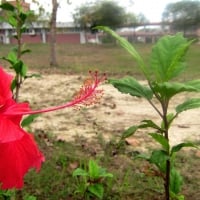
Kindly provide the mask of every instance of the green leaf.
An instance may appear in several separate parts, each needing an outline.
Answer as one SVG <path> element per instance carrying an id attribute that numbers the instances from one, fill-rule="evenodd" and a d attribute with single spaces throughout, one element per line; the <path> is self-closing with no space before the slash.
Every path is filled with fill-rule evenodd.
<path id="1" fill-rule="evenodd" d="M 147 71 L 143 60 L 139 54 L 136 50 L 132 45 L 131 43 L 130 43 L 124 38 L 120 36 L 115 32 L 108 27 L 102 26 L 97 26 L 96 29 L 99 29 L 104 31 L 108 33 L 114 37 L 125 50 L 127 50 L 128 54 L 129 52 L 137 62 L 141 70 L 145 76 L 149 76 L 147 74 Z"/>
<path id="2" fill-rule="evenodd" d="M 169 143 L 169 142 L 164 136 L 157 133 L 150 133 L 149 135 L 156 141 L 160 144 L 162 145 L 163 149 L 167 152 L 168 152 L 170 148 Z"/>
<path id="3" fill-rule="evenodd" d="M 32 51 L 30 49 L 26 49 L 22 51 L 21 50 L 21 55 L 22 55 L 26 53 L 30 53 Z"/>
<path id="4" fill-rule="evenodd" d="M 13 62 L 14 64 L 17 60 L 17 56 L 15 52 L 14 51 L 10 51 L 8 54 L 7 59 Z"/>
<path id="5" fill-rule="evenodd" d="M 145 154 L 140 154 L 136 156 L 133 158 L 138 159 L 143 159 L 147 161 L 151 161 L 150 160 L 151 157 L 149 155 Z"/>
<path id="6" fill-rule="evenodd" d="M 195 79 L 197 80 L 194 80 L 186 82 L 186 84 L 192 86 L 192 87 L 197 89 L 195 90 L 198 92 L 200 92 L 200 79 Z"/>
<path id="7" fill-rule="evenodd" d="M 181 149 L 185 147 L 189 147 L 198 148 L 196 145 L 190 142 L 186 142 L 188 143 L 181 143 L 172 147 L 171 151 L 171 155 L 174 155 L 172 154 L 181 150 Z"/>
<path id="8" fill-rule="evenodd" d="M 78 168 L 74 170 L 73 173 L 73 177 L 78 176 L 88 176 L 87 170 L 86 172 L 84 169 Z"/>
<path id="9" fill-rule="evenodd" d="M 182 35 L 183 34 L 177 34 L 173 36 L 171 36 L 167 35 L 159 39 L 158 41 L 152 49 L 151 59 L 150 72 L 153 75 L 152 80 L 156 81 L 157 82 L 166 82 L 177 76 L 184 70 L 186 66 L 184 62 L 184 57 L 188 48 L 192 42 L 192 41 L 188 42 Z"/>
<path id="10" fill-rule="evenodd" d="M 1 7 L 4 11 L 5 10 L 13 12 L 15 9 L 15 7 L 11 4 L 7 2 L 6 3 L 2 3 L 0 6 L 0 9 Z"/>
<path id="11" fill-rule="evenodd" d="M 156 124 L 151 120 L 142 120 L 142 124 L 138 126 L 140 127 L 138 128 L 153 128 L 160 132 L 161 133 L 164 131 Z"/>
<path id="12" fill-rule="evenodd" d="M 170 197 L 174 200 L 184 200 L 185 199 L 184 195 L 176 194 L 171 191 L 170 192 Z"/>
<path id="13" fill-rule="evenodd" d="M 137 80 L 131 77 L 126 77 L 119 80 L 115 79 L 113 79 L 109 80 L 109 84 L 110 83 L 121 92 L 124 93 L 129 94 L 133 96 L 140 97 L 142 97 L 149 100 L 152 99 L 153 95 L 153 94 L 150 88 L 146 87 L 147 86 L 142 86 Z"/>
<path id="14" fill-rule="evenodd" d="M 176 107 L 176 112 L 179 113 L 180 113 L 187 110 L 192 109 L 199 108 L 200 106 L 200 98 L 194 98 L 192 99 L 186 100 L 184 103 L 180 104 Z"/>
<path id="15" fill-rule="evenodd" d="M 12 65 L 17 61 L 17 57 L 15 53 L 16 52 L 10 51 L 7 56 L 8 57 L 2 57 L 0 58 L 7 61 Z"/>
<path id="16" fill-rule="evenodd" d="M 170 173 L 170 192 L 171 192 L 177 195 L 181 190 L 182 184 L 183 186 L 183 179 L 179 172 L 174 168 L 171 168 Z"/>
<path id="17" fill-rule="evenodd" d="M 21 126 L 24 127 L 26 127 L 30 125 L 34 120 L 36 118 L 40 115 L 38 114 L 32 114 L 34 115 L 30 115 L 23 119 L 22 123 L 21 121 Z"/>
<path id="18" fill-rule="evenodd" d="M 89 192 L 91 193 L 100 199 L 104 198 L 103 197 L 104 191 L 103 185 L 101 184 L 95 183 L 97 184 L 93 184 L 88 187 Z"/>
<path id="19" fill-rule="evenodd" d="M 31 195 L 27 195 L 26 197 L 25 195 L 25 200 L 37 200 L 37 198 L 36 197 Z"/>
<path id="20" fill-rule="evenodd" d="M 11 84 L 11 89 L 12 91 L 16 88 L 17 84 L 17 82 L 15 78 L 14 78 Z"/>
<path id="21" fill-rule="evenodd" d="M 99 178 L 113 178 L 113 174 L 109 173 L 107 173 L 105 168 L 101 168 L 100 166 L 99 173 Z"/>
<path id="22" fill-rule="evenodd" d="M 17 19 L 15 17 L 11 16 L 9 16 L 8 21 L 9 24 L 14 27 L 17 27 Z"/>
<path id="23" fill-rule="evenodd" d="M 137 131 L 138 127 L 139 126 L 132 126 L 130 127 L 122 133 L 121 140 L 122 138 L 122 140 L 127 138 L 131 136 Z"/>
<path id="24" fill-rule="evenodd" d="M 13 64 L 12 67 L 14 69 L 17 74 L 21 74 L 22 67 L 23 65 L 23 61 L 21 60 L 19 60 Z"/>
<path id="25" fill-rule="evenodd" d="M 21 21 L 21 23 L 23 23 L 24 24 L 27 18 L 27 14 L 23 12 L 20 12 L 19 17 Z"/>
<path id="26" fill-rule="evenodd" d="M 154 91 L 160 94 L 161 98 L 163 98 L 161 97 L 169 99 L 171 98 L 175 95 L 182 92 L 198 92 L 200 91 L 199 84 L 200 80 L 196 80 L 195 82 L 190 82 L 182 83 L 172 82 L 154 83 L 152 85 Z"/>
<path id="27" fill-rule="evenodd" d="M 99 172 L 100 167 L 98 165 L 94 160 L 90 160 L 89 163 L 89 174 L 90 178 L 95 179 L 99 178 L 100 172 L 99 174 L 100 170 Z"/>
<path id="28" fill-rule="evenodd" d="M 28 69 L 27 65 L 26 65 L 23 63 L 20 73 L 22 77 L 26 77 L 27 71 L 27 67 Z"/>
<path id="29" fill-rule="evenodd" d="M 169 160 L 169 157 L 167 153 L 165 152 L 167 151 L 159 150 L 154 150 L 152 153 L 149 161 L 157 166 L 161 172 L 165 172 L 166 170 L 166 161 Z"/>

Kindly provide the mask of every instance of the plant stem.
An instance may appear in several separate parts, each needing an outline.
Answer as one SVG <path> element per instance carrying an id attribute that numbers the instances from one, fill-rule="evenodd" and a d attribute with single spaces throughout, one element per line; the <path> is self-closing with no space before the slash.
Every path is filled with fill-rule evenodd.
<path id="1" fill-rule="evenodd" d="M 167 118 L 167 114 L 169 101 L 168 99 L 163 99 L 161 103 L 162 108 L 163 112 L 163 118 L 164 128 L 165 130 L 164 135 L 167 141 L 169 141 L 169 132 L 168 134 L 169 127 L 169 123 Z M 164 185 L 165 189 L 165 200 L 170 200 L 170 174 L 171 164 L 170 159 L 167 159 L 166 164 L 166 168 L 165 177 L 164 181 L 165 181 Z M 167 153 L 168 155 L 169 157 L 170 155 L 170 151 L 169 149 Z"/>
<path id="2" fill-rule="evenodd" d="M 21 2 L 17 1 L 17 25 L 16 29 L 17 35 L 17 59 L 20 60 L 21 56 L 21 50 L 22 46 L 21 39 L 21 29 L 22 27 L 20 17 L 19 18 L 20 13 L 19 8 L 19 3 Z M 22 77 L 21 77 L 20 73 L 16 72 L 16 86 L 15 97 L 15 101 L 18 101 L 19 96 L 19 92 L 21 85 L 22 81 Z"/>
<path id="3" fill-rule="evenodd" d="M 170 200 L 170 187 L 169 189 L 170 185 L 170 164 L 171 166 L 170 160 L 167 160 L 166 163 L 166 170 L 165 185 L 165 198 L 166 200 Z"/>

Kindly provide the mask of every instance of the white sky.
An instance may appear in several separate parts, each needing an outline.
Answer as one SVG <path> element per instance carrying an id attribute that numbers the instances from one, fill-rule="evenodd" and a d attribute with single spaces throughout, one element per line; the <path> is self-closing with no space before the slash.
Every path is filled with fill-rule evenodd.
<path id="1" fill-rule="evenodd" d="M 177 0 L 114 0 L 121 6 L 126 7 L 127 11 L 132 12 L 136 14 L 143 13 L 146 17 L 146 18 L 152 22 L 157 22 L 161 21 L 163 11 L 168 3 L 173 3 L 179 1 Z M 73 10 L 86 2 L 91 2 L 96 0 L 69 0 L 71 3 L 71 5 L 66 4 L 67 0 L 58 0 L 59 3 L 60 1 L 60 5 L 58 10 L 57 21 L 60 22 L 68 22 L 73 21 L 72 14 Z M 39 2 L 41 3 L 46 10 L 51 11 L 51 0 L 40 0 Z M 29 2 L 32 0 L 27 0 L 25 1 Z"/>

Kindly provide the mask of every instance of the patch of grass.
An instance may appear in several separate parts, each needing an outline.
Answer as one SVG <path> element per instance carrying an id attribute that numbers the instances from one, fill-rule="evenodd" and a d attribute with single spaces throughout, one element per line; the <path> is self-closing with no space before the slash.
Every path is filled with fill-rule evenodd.
<path id="1" fill-rule="evenodd" d="M 44 134 L 39 131 L 36 135 L 36 137 L 41 149 L 44 153 L 47 161 L 44 163 L 40 172 L 38 173 L 32 170 L 25 176 L 25 186 L 22 192 L 22 197 L 27 194 L 34 195 L 39 200 L 53 200 L 57 199 L 62 200 L 76 200 L 80 199 L 73 193 L 77 189 L 76 180 L 72 177 L 72 173 L 75 168 L 87 165 L 90 158 L 98 160 L 100 165 L 101 166 L 114 175 L 114 179 L 108 183 L 110 185 L 105 190 L 105 194 L 103 200 L 127 200 L 131 199 L 138 200 L 162 200 L 164 190 L 162 181 L 159 177 L 151 175 L 151 168 L 145 160 L 135 159 L 124 151 L 124 149 L 119 150 L 115 155 L 111 154 L 106 151 L 106 146 L 111 144 L 107 142 L 99 142 L 97 137 L 97 141 L 89 141 L 78 138 L 75 143 L 66 142 Z M 200 164 L 200 159 L 196 155 L 196 150 L 188 151 L 188 150 L 183 153 L 178 153 L 177 158 L 178 162 L 177 166 L 184 178 L 183 192 L 186 199 L 199 200 L 200 175 L 198 170 L 193 169 L 197 169 Z M 100 144 L 100 148 L 95 152 L 90 150 Z M 114 150 L 116 149 L 114 143 L 110 147 Z M 17 196 L 16 200 L 21 200 Z"/>
<path id="2" fill-rule="evenodd" d="M 31 49 L 32 53 L 24 55 L 24 62 L 28 65 L 30 69 L 37 71 L 51 73 L 49 72 L 56 73 L 75 73 L 82 74 L 86 73 L 90 70 L 98 70 L 106 73 L 110 76 L 115 76 L 134 75 L 136 78 L 143 79 L 135 61 L 132 58 L 126 51 L 119 46 L 114 44 L 94 45 L 88 44 L 84 45 L 78 44 L 60 44 L 56 46 L 57 52 L 57 58 L 59 66 L 55 70 L 49 67 L 49 44 L 27 44 L 25 47 Z M 200 53 L 198 44 L 193 44 L 189 50 L 186 60 L 188 64 L 188 67 L 182 78 L 186 80 L 200 77 L 200 69 L 199 65 L 200 61 Z M 152 44 L 135 44 L 134 46 L 140 53 L 146 62 L 148 64 L 148 57 L 151 52 Z M 13 46 L 11 45 L 1 45 L 0 53 L 0 57 L 5 56 Z M 8 67 L 8 63 L 1 61 L 2 65 Z"/>

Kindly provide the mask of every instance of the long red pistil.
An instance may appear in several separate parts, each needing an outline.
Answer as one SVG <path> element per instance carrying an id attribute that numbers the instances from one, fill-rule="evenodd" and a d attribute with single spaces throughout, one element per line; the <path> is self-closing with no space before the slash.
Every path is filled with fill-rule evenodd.
<path id="1" fill-rule="evenodd" d="M 50 108 L 38 110 L 22 111 L 12 113 L 7 112 L 3 114 L 8 115 L 21 115 L 36 114 L 48 112 L 57 110 L 69 107 L 74 107 L 82 104 L 83 105 L 90 105 L 95 103 L 99 101 L 99 100 L 102 95 L 103 90 L 97 89 L 97 88 L 101 82 L 102 83 L 106 78 L 106 76 L 104 73 L 103 75 L 99 77 L 98 73 L 96 70 L 94 73 L 90 71 L 91 78 L 87 79 L 86 80 L 83 85 L 71 101 L 69 102 L 59 106 L 55 106 Z"/>

